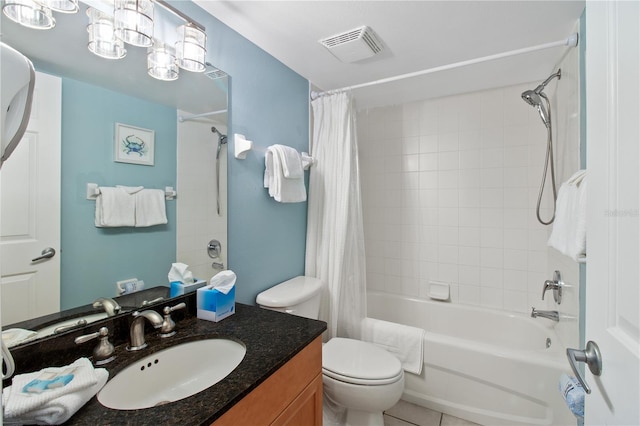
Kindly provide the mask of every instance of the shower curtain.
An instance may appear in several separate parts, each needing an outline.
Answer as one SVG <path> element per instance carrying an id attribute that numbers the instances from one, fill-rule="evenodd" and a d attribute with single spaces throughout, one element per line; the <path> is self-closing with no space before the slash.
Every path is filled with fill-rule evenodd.
<path id="1" fill-rule="evenodd" d="M 305 269 L 305 274 L 321 279 L 325 284 L 320 316 L 328 325 L 328 337 L 360 338 L 360 322 L 366 315 L 366 297 L 364 235 L 363 229 L 354 103 L 350 94 L 343 92 L 317 98 L 312 103 L 314 125 L 311 154 L 316 161 L 310 172 Z"/>

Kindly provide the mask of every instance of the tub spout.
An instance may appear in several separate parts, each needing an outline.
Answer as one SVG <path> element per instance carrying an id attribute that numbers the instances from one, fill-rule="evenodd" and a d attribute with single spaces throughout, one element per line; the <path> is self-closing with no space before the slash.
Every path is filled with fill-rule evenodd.
<path id="1" fill-rule="evenodd" d="M 537 310 L 533 307 L 532 306 L 531 317 L 534 318 L 540 317 L 549 319 L 554 321 L 557 322 L 559 321 L 559 315 L 558 311 L 553 311 Z"/>

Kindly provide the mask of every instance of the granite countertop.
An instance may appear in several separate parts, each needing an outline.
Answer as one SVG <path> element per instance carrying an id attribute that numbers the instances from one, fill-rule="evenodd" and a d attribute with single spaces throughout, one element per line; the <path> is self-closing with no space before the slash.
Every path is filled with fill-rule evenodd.
<path id="1" fill-rule="evenodd" d="M 209 338 L 223 337 L 242 342 L 246 347 L 246 355 L 238 367 L 225 378 L 213 386 L 190 397 L 161 406 L 137 410 L 115 410 L 103 407 L 95 396 L 65 423 L 69 425 L 164 425 L 172 424 L 189 425 L 209 425 L 259 385 L 323 332 L 326 328 L 326 323 L 237 303 L 235 314 L 216 323 L 199 319 L 193 315 L 194 297 L 185 297 L 188 308 L 183 318 L 175 314 L 177 333 L 173 337 L 162 339 L 154 331 L 146 331 L 148 348 L 137 352 L 126 352 L 126 342 L 116 342 L 116 359 L 105 366 L 111 378 L 131 363 L 163 349 L 184 342 Z M 82 345 L 84 356 L 89 356 L 96 340 Z M 61 365 L 61 350 L 57 344 L 51 358 L 59 360 L 55 365 Z M 216 353 L 201 354 L 216 363 Z M 126 325 L 110 324 L 121 334 Z M 72 357 L 65 352 L 65 362 L 76 359 L 77 351 Z M 72 333 L 66 340 L 73 338 L 77 333 Z M 25 362 L 33 368 L 33 362 Z"/>

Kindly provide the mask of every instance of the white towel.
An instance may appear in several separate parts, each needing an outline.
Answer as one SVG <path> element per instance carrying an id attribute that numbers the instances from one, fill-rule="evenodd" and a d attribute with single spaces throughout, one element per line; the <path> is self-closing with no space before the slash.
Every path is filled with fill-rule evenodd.
<path id="1" fill-rule="evenodd" d="M 165 192 L 160 189 L 143 189 L 135 193 L 135 227 L 147 227 L 156 225 L 165 224 L 168 222 L 166 214 L 165 199 Z"/>
<path id="2" fill-rule="evenodd" d="M 264 187 L 269 189 L 269 195 L 279 202 L 288 203 L 306 201 L 306 189 L 304 183 L 304 177 L 300 155 L 292 148 L 279 145 L 272 145 L 267 148 L 265 159 Z M 285 173 L 290 176 L 286 178 Z"/>
<path id="3" fill-rule="evenodd" d="M 19 344 L 27 342 L 36 338 L 38 334 L 36 331 L 29 330 L 17 328 L 13 328 L 6 330 L 2 331 L 2 340 L 8 348 Z"/>
<path id="4" fill-rule="evenodd" d="M 59 368 L 48 368 L 37 372 L 18 375 L 13 378 L 12 385 L 3 390 L 4 424 L 60 424 L 66 421 L 102 388 L 108 379 L 108 371 L 102 368 L 95 369 L 87 358 L 80 358 L 68 366 Z M 45 372 L 58 373 L 74 367 L 74 377 L 66 386 L 46 390 L 41 393 L 23 393 L 22 390 L 25 385 Z"/>
<path id="5" fill-rule="evenodd" d="M 561 185 L 556 202 L 556 212 L 552 231 L 548 241 L 548 245 L 556 249 L 562 253 L 577 261 L 586 256 L 586 203 L 587 179 L 585 170 L 580 170 L 573 175 L 566 182 Z"/>
<path id="6" fill-rule="evenodd" d="M 103 187 L 99 187 L 99 194 L 96 199 L 95 214 L 95 227 L 110 227 L 135 226 L 135 198 L 125 188 Z"/>
<path id="7" fill-rule="evenodd" d="M 371 318 L 364 318 L 361 323 L 362 339 L 364 341 L 370 342 L 388 351 L 397 357 L 401 361 L 403 369 L 408 372 L 419 375 L 421 372 L 423 364 L 423 351 L 425 330 L 419 328 L 380 320 Z"/>

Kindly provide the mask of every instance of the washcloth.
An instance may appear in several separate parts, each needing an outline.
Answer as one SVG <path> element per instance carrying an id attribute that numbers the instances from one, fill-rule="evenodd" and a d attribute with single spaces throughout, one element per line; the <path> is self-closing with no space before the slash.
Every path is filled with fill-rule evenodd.
<path id="1" fill-rule="evenodd" d="M 288 203 L 306 201 L 306 189 L 304 183 L 304 178 L 300 156 L 293 148 L 287 147 L 280 145 L 272 145 L 267 148 L 265 160 L 264 187 L 269 189 L 269 195 L 279 202 Z M 285 173 L 290 176 L 286 178 Z"/>
<path id="2" fill-rule="evenodd" d="M 371 318 L 364 318 L 361 323 L 362 340 L 372 343 L 390 352 L 401 361 L 403 369 L 408 372 L 419 375 L 421 372 L 423 364 L 423 343 L 425 330 L 419 328 L 380 320 Z"/>
<path id="3" fill-rule="evenodd" d="M 6 330 L 2 331 L 2 339 L 6 346 L 11 347 L 23 343 L 27 342 L 36 338 L 38 334 L 36 331 L 29 330 L 17 328 L 13 328 Z"/>
<path id="4" fill-rule="evenodd" d="M 552 231 L 548 241 L 548 245 L 556 249 L 562 253 L 577 261 L 586 256 L 586 203 L 587 179 L 585 170 L 580 170 L 573 175 L 566 182 L 561 185 L 556 202 L 556 212 Z"/>
<path id="5" fill-rule="evenodd" d="M 95 227 L 110 227 L 135 226 L 135 197 L 124 188 L 118 187 L 99 187 L 99 194 L 96 199 L 95 214 Z"/>
<path id="6" fill-rule="evenodd" d="M 165 191 L 158 189 L 143 189 L 135 193 L 135 227 L 146 227 L 163 224 L 167 223 L 166 209 L 165 204 Z"/>
<path id="7" fill-rule="evenodd" d="M 108 378 L 108 371 L 102 368 L 95 369 L 87 358 L 80 358 L 68 366 L 59 368 L 47 368 L 37 372 L 18 375 L 13 378 L 12 385 L 3 390 L 4 424 L 59 424 L 65 422 L 104 386 Z M 59 373 L 73 369 L 73 379 L 64 386 L 46 390 L 40 393 L 23 393 L 23 387 L 46 372 Z"/>

